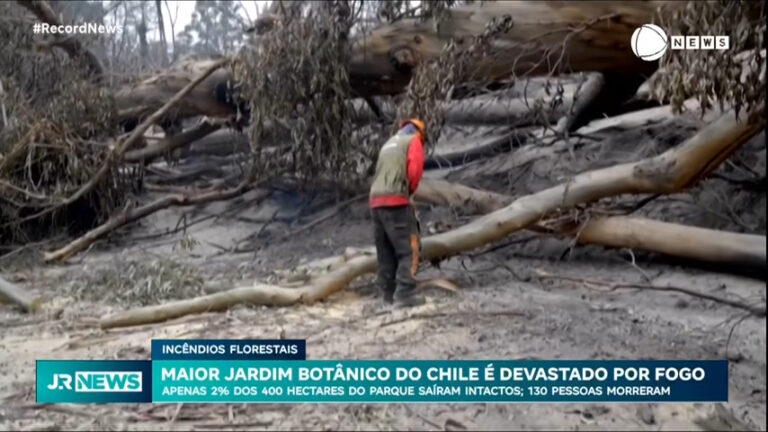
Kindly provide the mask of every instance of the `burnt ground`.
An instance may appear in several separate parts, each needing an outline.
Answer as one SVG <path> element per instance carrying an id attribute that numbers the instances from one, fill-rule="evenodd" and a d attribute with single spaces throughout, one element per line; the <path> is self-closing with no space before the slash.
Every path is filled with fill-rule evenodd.
<path id="1" fill-rule="evenodd" d="M 634 289 L 606 290 L 579 280 L 593 280 L 679 286 L 751 303 L 765 303 L 765 280 L 720 268 L 673 261 L 637 251 L 571 245 L 571 241 L 521 231 L 498 243 L 493 251 L 482 250 L 443 261 L 439 270 L 426 265 L 420 277 L 439 275 L 455 279 L 462 290 L 457 294 L 439 290 L 427 290 L 428 304 L 415 310 L 391 309 L 376 300 L 372 277 L 362 277 L 345 290 L 315 304 L 283 308 L 237 306 L 224 313 L 195 315 L 164 323 L 103 332 L 94 323 L 109 312 L 249 283 L 254 279 L 268 279 L 273 271 L 372 244 L 366 202 L 358 202 L 322 223 L 293 237 L 285 235 L 334 209 L 329 197 L 311 198 L 281 188 L 255 206 L 252 193 L 237 202 L 212 204 L 200 209 L 171 209 L 155 214 L 131 230 L 102 243 L 67 266 L 32 266 L 34 255 L 20 254 L 4 268 L 16 283 L 46 296 L 53 312 L 31 317 L 0 304 L 0 429 L 29 430 L 276 430 L 495 430 L 518 429 L 573 430 L 765 430 L 766 319 L 751 316 L 742 309 L 675 292 Z M 571 404 L 145 405 L 35 406 L 34 360 L 39 359 L 148 359 L 151 338 L 305 338 L 310 359 L 730 359 L 729 403 L 721 404 Z M 576 146 L 574 156 L 563 150 L 505 173 L 491 173 L 489 162 L 479 162 L 447 177 L 470 185 L 517 195 L 537 191 L 577 172 L 654 155 L 690 136 L 691 128 L 667 126 L 612 133 L 610 139 Z M 736 155 L 721 173 L 730 180 L 715 177 L 688 193 L 658 198 L 637 213 L 669 221 L 740 232 L 765 233 L 765 193 L 733 180 L 751 174 L 765 176 L 765 135 L 761 135 Z M 421 207 L 421 218 L 430 229 L 442 230 L 467 218 L 450 210 Z M 216 214 L 189 227 L 186 232 L 160 236 L 164 229 L 173 229 L 184 214 L 188 223 Z M 540 270 L 561 277 L 539 279 Z"/>

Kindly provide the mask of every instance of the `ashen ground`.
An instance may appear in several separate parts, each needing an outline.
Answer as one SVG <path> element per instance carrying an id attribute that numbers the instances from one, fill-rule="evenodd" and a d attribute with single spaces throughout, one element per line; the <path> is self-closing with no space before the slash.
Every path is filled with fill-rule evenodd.
<path id="1" fill-rule="evenodd" d="M 364 201 L 295 238 L 277 241 L 281 234 L 296 228 L 273 222 L 258 241 L 263 246 L 254 253 L 223 252 L 260 228 L 252 220 L 273 215 L 274 204 L 289 214 L 303 205 L 278 196 L 257 208 L 247 208 L 236 217 L 211 219 L 191 227 L 186 236 L 199 242 L 190 252 L 179 248 L 180 235 L 139 242 L 124 240 L 120 247 L 98 248 L 70 266 L 19 269 L 11 274 L 16 282 L 47 296 L 63 310 L 53 316 L 26 316 L 5 305 L 0 306 L 0 429 L 13 430 L 496 430 L 521 429 L 560 430 L 765 430 L 765 399 L 766 335 L 765 318 L 749 317 L 740 309 L 677 293 L 642 290 L 617 290 L 609 292 L 563 279 L 537 279 L 535 270 L 577 278 L 683 286 L 721 296 L 765 303 L 765 281 L 661 262 L 636 252 L 634 266 L 628 251 L 604 250 L 598 247 L 578 247 L 568 254 L 569 242 L 520 232 L 511 237 L 520 241 L 494 252 L 444 261 L 439 271 L 426 264 L 420 277 L 439 274 L 456 279 L 461 288 L 460 295 L 429 289 L 427 306 L 413 310 L 391 309 L 375 298 L 372 277 L 363 277 L 349 288 L 317 304 L 282 308 L 238 306 L 226 312 L 191 316 L 165 323 L 105 331 L 97 330 L 96 320 L 108 312 L 129 307 L 98 301 L 75 301 L 69 297 L 74 283 L 96 291 L 105 289 L 89 282 L 95 269 L 113 267 L 115 260 L 146 260 L 159 256 L 176 260 L 204 276 L 210 285 L 231 286 L 269 275 L 270 270 L 293 267 L 302 259 L 314 259 L 337 254 L 346 247 L 371 245 L 370 223 Z M 307 355 L 315 359 L 730 359 L 728 404 L 519 404 L 163 405 L 35 405 L 35 359 L 148 359 L 151 338 L 279 338 L 307 338 Z M 183 210 L 173 209 L 155 215 L 131 236 L 174 226 Z M 534 165 L 519 187 L 541 189 L 536 177 L 549 176 L 551 181 L 562 172 Z M 449 211 L 423 209 L 424 224 L 447 219 Z M 201 215 L 226 209 L 227 204 L 215 203 L 197 212 Z M 318 214 L 306 214 L 300 223 L 312 220 Z M 674 211 L 666 202 L 664 212 Z"/>

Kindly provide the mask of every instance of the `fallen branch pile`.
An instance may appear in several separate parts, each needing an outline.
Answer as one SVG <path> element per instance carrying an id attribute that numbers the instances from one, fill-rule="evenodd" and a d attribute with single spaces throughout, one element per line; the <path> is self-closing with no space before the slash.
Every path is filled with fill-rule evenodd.
<path id="1" fill-rule="evenodd" d="M 327 54 L 340 63 L 319 60 L 307 38 L 299 38 L 299 49 L 269 58 L 269 46 L 262 37 L 261 53 L 255 57 L 184 60 L 149 78 L 125 86 L 114 92 L 117 122 L 126 129 L 126 134 L 95 143 L 78 136 L 83 145 L 100 145 L 106 154 L 71 191 L 46 201 L 0 178 L 0 191 L 13 188 L 30 200 L 44 202 L 20 220 L 26 222 L 82 200 L 113 171 L 130 169 L 141 173 L 138 187 L 171 193 L 145 204 L 121 209 L 104 222 L 44 256 L 46 262 L 62 261 L 86 250 L 120 228 L 167 207 L 196 205 L 233 198 L 262 185 L 267 167 L 291 166 L 293 178 L 319 183 L 338 174 L 333 161 L 364 177 L 372 165 L 380 134 L 407 104 L 396 105 L 390 95 L 420 93 L 408 85 L 418 68 L 441 58 L 446 44 L 460 51 L 474 45 L 469 40 L 482 40 L 494 22 L 512 20 L 510 29 L 487 39 L 488 53 L 455 66 L 473 72 L 441 101 L 431 97 L 435 109 L 448 124 L 494 127 L 493 137 L 474 146 L 430 155 L 425 168 L 458 172 L 455 167 L 471 165 L 487 174 L 507 173 L 534 160 L 559 157 L 567 149 L 573 157 L 574 137 L 591 139 L 611 129 L 633 129 L 671 117 L 675 110 L 664 106 L 584 123 L 601 116 L 626 111 L 644 75 L 656 71 L 658 64 L 637 59 L 628 45 L 633 27 L 650 21 L 661 5 L 679 11 L 679 2 L 625 3 L 616 7 L 593 1 L 566 9 L 558 2 L 538 2 L 489 2 L 450 9 L 450 24 L 439 30 L 434 17 L 424 21 L 409 18 L 383 25 L 363 37 L 350 38 L 349 61 L 334 48 Z M 570 237 L 576 243 L 630 248 L 706 262 L 766 267 L 766 248 L 764 235 L 732 233 L 595 210 L 597 200 L 632 194 L 663 195 L 686 191 L 714 172 L 737 149 L 764 127 L 764 112 L 748 120 L 731 109 L 682 144 L 653 157 L 584 172 L 554 186 L 524 196 L 514 197 L 435 179 L 423 180 L 414 199 L 433 205 L 459 207 L 481 216 L 466 225 L 423 239 L 423 258 L 434 262 L 488 245 L 522 229 Z M 188 314 L 224 309 L 239 303 L 284 306 L 323 299 L 376 269 L 376 259 L 370 248 L 327 259 L 325 271 L 302 280 L 298 288 L 259 283 L 192 299 L 117 313 L 100 321 L 103 328 L 158 322 Z M 293 62 L 306 55 L 302 73 L 336 80 L 310 88 L 284 88 L 267 79 L 246 97 L 234 93 L 266 77 L 284 77 L 273 70 L 299 70 Z M 103 66 L 75 37 L 53 41 L 74 59 L 82 60 L 96 83 L 104 76 Z M 0 278 L 0 296 L 32 312 L 40 301 Z M 346 49 L 347 31 L 339 32 L 338 38 L 324 38 L 314 25 L 299 21 L 293 23 L 326 50 L 329 40 Z M 352 180 L 355 195 L 325 216 L 285 234 L 284 239 L 308 231 L 366 194 Z M 19 145 L 0 157 L 0 174 L 35 151 Z M 53 24 L 60 22 L 46 2 L 19 2 L 40 19 Z M 280 38 L 289 19 L 270 23 L 274 47 L 298 48 Z M 250 122 L 252 136 L 235 141 L 226 135 L 228 126 L 239 131 Z M 241 77 L 227 66 L 243 63 L 260 65 Z M 160 124 L 166 135 L 146 146 L 150 128 Z M 705 102 L 696 103 L 674 94 L 671 105 L 697 108 Z M 177 187 L 192 178 L 206 183 L 189 188 Z M 184 130 L 182 121 L 202 116 L 202 120 Z M 540 77 L 511 83 L 511 79 L 532 74 Z M 340 17 L 332 1 L 327 18 Z M 304 104 L 323 121 L 313 122 Z M 585 73 L 577 76 L 562 76 L 565 70 Z M 172 166 L 179 152 L 185 164 Z M 710 297 L 738 308 L 745 305 Z M 764 316 L 765 308 L 745 309 Z M 281 100 L 281 93 L 294 94 L 292 99 Z M 29 138 L 31 148 L 43 138 Z M 207 137 L 211 142 L 193 152 Z M 241 168 L 251 165 L 246 175 Z"/>
<path id="2" fill-rule="evenodd" d="M 762 125 L 747 122 L 729 111 L 681 145 L 657 156 L 639 161 L 586 172 L 576 176 L 566 182 L 534 194 L 518 198 L 508 205 L 456 229 L 425 238 L 423 242 L 423 257 L 428 260 L 443 259 L 501 239 L 514 232 L 537 223 L 552 213 L 605 198 L 629 193 L 668 194 L 689 188 L 720 165 L 725 159 L 761 129 Z M 101 320 L 101 328 L 120 327 L 162 321 L 193 313 L 211 310 L 220 310 L 241 302 L 278 306 L 285 306 L 301 302 L 310 303 L 326 297 L 344 288 L 357 277 L 375 271 L 377 264 L 375 256 L 365 255 L 346 259 L 344 264 L 313 280 L 303 287 L 293 289 L 259 283 L 203 297 L 117 313 Z M 765 247 L 762 248 L 762 259 L 765 264 Z"/>

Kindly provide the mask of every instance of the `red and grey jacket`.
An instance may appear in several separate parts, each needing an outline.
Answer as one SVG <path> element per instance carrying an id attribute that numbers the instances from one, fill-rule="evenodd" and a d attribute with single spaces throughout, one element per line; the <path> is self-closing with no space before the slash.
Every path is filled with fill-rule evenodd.
<path id="1" fill-rule="evenodd" d="M 405 122 L 399 132 L 385 143 L 380 150 L 375 173 L 370 193 L 370 208 L 402 206 L 410 204 L 410 197 L 417 189 L 423 174 L 425 158 L 422 139 L 423 133 L 423 126 L 419 120 L 410 120 Z"/>

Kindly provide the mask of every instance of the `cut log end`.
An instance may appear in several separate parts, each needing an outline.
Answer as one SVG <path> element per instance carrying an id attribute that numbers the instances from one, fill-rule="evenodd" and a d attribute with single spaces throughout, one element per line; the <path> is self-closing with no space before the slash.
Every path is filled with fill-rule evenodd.
<path id="1" fill-rule="evenodd" d="M 0 277 L 0 302 L 12 304 L 19 306 L 25 311 L 29 313 L 34 313 L 39 312 L 42 308 L 44 303 L 42 297 L 33 295 L 27 291 L 15 285 Z"/>

